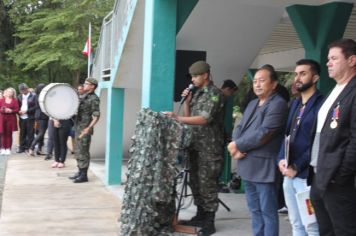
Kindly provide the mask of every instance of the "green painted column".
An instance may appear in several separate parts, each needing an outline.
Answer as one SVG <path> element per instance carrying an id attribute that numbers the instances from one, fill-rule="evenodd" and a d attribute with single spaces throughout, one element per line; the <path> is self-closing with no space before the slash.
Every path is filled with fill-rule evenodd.
<path id="1" fill-rule="evenodd" d="M 198 2 L 198 0 L 190 0 L 188 1 L 184 0 L 180 0 L 178 1 L 177 12 L 177 34 L 184 24 L 187 19 Z"/>
<path id="2" fill-rule="evenodd" d="M 105 185 L 112 185 L 121 184 L 121 166 L 123 157 L 123 125 L 124 103 L 124 89 L 116 88 L 108 88 L 107 101 L 107 122 L 106 131 L 107 129 L 105 160 Z"/>
<path id="3" fill-rule="evenodd" d="M 231 137 L 233 128 L 233 116 L 232 118 L 233 112 L 233 97 L 229 97 L 226 102 L 225 104 L 224 123 L 224 127 L 225 133 L 227 137 Z M 231 157 L 228 151 L 226 146 L 228 143 L 225 145 L 224 154 L 224 167 L 222 175 L 221 174 L 220 179 L 223 183 L 228 184 L 228 183 L 231 179 Z"/>
<path id="4" fill-rule="evenodd" d="M 294 5 L 287 7 L 287 11 L 301 41 L 305 49 L 305 58 L 314 59 L 320 63 L 322 68 L 321 73 L 321 78 L 318 85 L 320 90 L 325 94 L 334 86 L 334 81 L 328 77 L 327 67 L 326 66 L 328 50 L 327 48 L 328 44 L 338 39 L 342 38 L 354 5 L 350 3 L 334 2 L 318 6 Z"/>
<path id="5" fill-rule="evenodd" d="M 148 107 L 156 111 L 172 110 L 173 106 L 174 87 L 176 40 L 176 35 L 181 28 L 193 9 L 199 0 L 151 0 L 145 2 L 145 20 L 144 43 L 143 73 L 142 96 L 142 107 Z"/>
<path id="6" fill-rule="evenodd" d="M 255 74 L 257 70 L 258 69 L 248 69 L 247 74 L 248 78 L 252 81 L 253 81 Z"/>
<path id="7" fill-rule="evenodd" d="M 142 107 L 148 107 L 155 111 L 172 110 L 173 106 L 174 85 L 175 67 L 176 36 L 177 26 L 177 0 L 152 0 L 148 1 L 145 1 L 145 19 L 144 42 L 143 74 L 142 95 Z"/>

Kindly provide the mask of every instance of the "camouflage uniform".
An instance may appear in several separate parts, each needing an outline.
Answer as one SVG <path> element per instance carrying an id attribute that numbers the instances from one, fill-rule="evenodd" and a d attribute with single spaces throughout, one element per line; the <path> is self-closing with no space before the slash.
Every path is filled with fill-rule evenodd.
<path id="1" fill-rule="evenodd" d="M 192 125 L 193 131 L 192 144 L 188 150 L 190 165 L 190 186 L 193 193 L 195 205 L 202 207 L 205 212 L 216 212 L 218 207 L 218 178 L 223 166 L 223 136 L 224 114 L 223 110 L 224 106 L 224 98 L 222 92 L 210 82 L 208 86 L 198 89 L 193 96 L 190 106 L 191 116 L 202 116 L 207 119 L 207 124 L 203 125 Z"/>
<path id="2" fill-rule="evenodd" d="M 93 133 L 93 129 L 91 129 L 89 135 L 85 135 L 84 137 L 80 138 L 79 137 L 83 129 L 89 126 L 92 120 L 92 116 L 99 117 L 100 115 L 100 110 L 99 105 L 100 101 L 98 97 L 95 93 L 90 93 L 80 98 L 80 104 L 78 109 L 78 113 L 76 117 L 75 128 L 75 138 L 76 148 L 75 157 L 77 161 L 78 166 L 80 169 L 89 168 L 90 157 L 89 148 L 90 148 L 91 136 Z"/>

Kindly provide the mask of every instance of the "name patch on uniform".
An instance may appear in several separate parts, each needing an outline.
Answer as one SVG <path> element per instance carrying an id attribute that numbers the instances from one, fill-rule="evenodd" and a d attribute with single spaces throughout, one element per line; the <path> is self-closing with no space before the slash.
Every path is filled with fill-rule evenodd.
<path id="1" fill-rule="evenodd" d="M 213 102 L 218 102 L 219 101 L 219 97 L 217 96 L 212 96 L 211 99 Z"/>

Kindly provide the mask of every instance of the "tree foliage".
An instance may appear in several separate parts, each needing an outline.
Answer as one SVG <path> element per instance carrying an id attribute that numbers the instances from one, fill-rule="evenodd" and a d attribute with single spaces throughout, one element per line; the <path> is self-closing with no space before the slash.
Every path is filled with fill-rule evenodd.
<path id="1" fill-rule="evenodd" d="M 86 76 L 86 67 L 87 59 L 81 53 L 88 35 L 88 26 L 90 21 L 92 24 L 92 47 L 95 47 L 98 38 L 103 17 L 111 10 L 114 4 L 114 0 L 10 0 L 5 0 L 5 6 L 14 28 L 14 35 L 15 42 L 13 48 L 7 51 L 7 55 L 20 69 L 28 74 L 35 74 L 40 77 L 47 77 L 47 82 L 67 82 L 75 84 Z M 36 80 L 41 80 L 37 76 Z"/>

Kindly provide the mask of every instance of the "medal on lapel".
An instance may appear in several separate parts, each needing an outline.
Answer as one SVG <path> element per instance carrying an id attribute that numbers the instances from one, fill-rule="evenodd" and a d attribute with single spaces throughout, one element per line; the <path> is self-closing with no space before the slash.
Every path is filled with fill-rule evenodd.
<path id="1" fill-rule="evenodd" d="M 333 129 L 337 128 L 338 124 L 338 122 L 337 122 L 339 118 L 340 107 L 339 102 L 336 107 L 333 110 L 332 122 L 330 124 L 330 128 Z"/>

